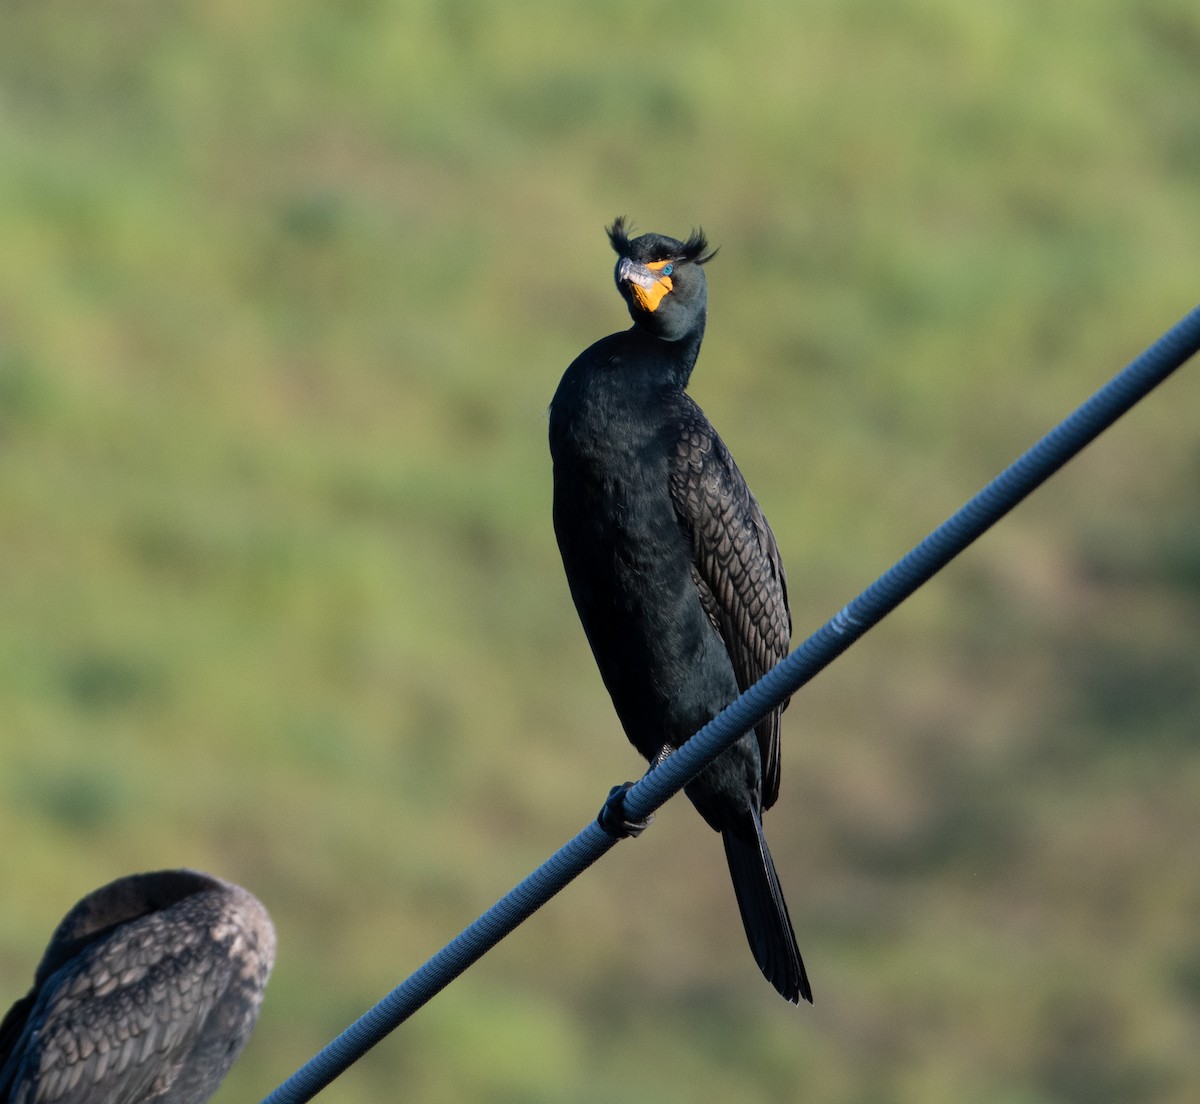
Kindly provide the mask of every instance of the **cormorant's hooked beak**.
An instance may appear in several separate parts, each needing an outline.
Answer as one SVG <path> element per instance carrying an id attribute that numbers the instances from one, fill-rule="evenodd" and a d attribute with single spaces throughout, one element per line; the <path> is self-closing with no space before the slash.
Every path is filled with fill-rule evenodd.
<path id="1" fill-rule="evenodd" d="M 622 256 L 617 265 L 616 276 L 618 284 L 628 283 L 631 291 L 641 308 L 649 312 L 655 312 L 664 296 L 672 290 L 674 284 L 669 276 L 661 271 L 672 263 L 668 261 L 651 262 L 644 265 Z"/>

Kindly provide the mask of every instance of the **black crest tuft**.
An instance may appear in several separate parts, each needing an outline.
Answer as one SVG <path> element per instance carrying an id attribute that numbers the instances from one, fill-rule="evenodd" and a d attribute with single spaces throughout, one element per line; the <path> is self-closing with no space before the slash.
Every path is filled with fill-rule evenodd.
<path id="1" fill-rule="evenodd" d="M 681 255 L 683 259 L 702 265 L 711 260 L 719 252 L 717 248 L 710 249 L 702 228 L 693 230 L 683 245 Z"/>
<path id="2" fill-rule="evenodd" d="M 624 216 L 618 216 L 607 230 L 608 236 L 614 250 L 621 256 L 628 256 L 630 240 L 626 230 L 626 221 Z"/>
<path id="3" fill-rule="evenodd" d="M 614 250 L 620 257 L 630 257 L 643 252 L 653 252 L 656 259 L 665 259 L 668 255 L 677 260 L 686 261 L 702 265 L 706 263 L 716 255 L 717 249 L 710 250 L 702 229 L 694 229 L 685 242 L 657 234 L 647 234 L 635 239 L 630 238 L 625 216 L 618 216 L 607 230 L 608 236 Z M 644 257 L 634 259 L 649 259 Z"/>

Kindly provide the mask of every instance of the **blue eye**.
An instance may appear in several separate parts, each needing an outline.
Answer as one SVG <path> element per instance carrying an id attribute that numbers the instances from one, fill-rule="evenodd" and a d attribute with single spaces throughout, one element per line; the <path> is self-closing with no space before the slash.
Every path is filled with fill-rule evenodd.
<path id="1" fill-rule="evenodd" d="M 661 271 L 661 275 L 668 276 L 672 275 L 673 269 L 673 264 L 669 263 L 663 267 Z"/>

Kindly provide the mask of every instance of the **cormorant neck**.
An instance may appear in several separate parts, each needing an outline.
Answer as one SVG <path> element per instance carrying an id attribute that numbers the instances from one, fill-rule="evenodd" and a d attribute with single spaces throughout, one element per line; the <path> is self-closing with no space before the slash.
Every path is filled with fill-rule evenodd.
<path id="1" fill-rule="evenodd" d="M 670 366 L 675 381 L 681 389 L 686 387 L 698 356 L 705 330 L 706 318 L 706 311 L 701 310 L 689 328 L 677 336 L 665 336 L 660 333 L 656 333 L 639 323 L 635 323 L 634 330 L 645 336 L 657 349 Z"/>

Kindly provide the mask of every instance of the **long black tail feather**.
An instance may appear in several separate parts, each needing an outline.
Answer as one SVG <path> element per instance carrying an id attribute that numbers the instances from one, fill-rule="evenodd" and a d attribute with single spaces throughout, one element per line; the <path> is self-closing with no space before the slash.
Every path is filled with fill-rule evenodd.
<path id="1" fill-rule="evenodd" d="M 764 976 L 784 998 L 798 1004 L 800 997 L 812 1004 L 813 997 L 774 865 L 764 837 L 760 817 L 754 810 L 736 827 L 724 828 L 722 834 L 728 865 L 749 945 Z"/>

